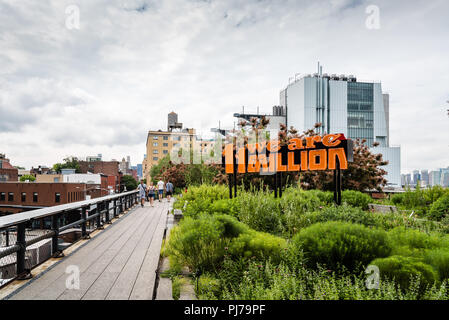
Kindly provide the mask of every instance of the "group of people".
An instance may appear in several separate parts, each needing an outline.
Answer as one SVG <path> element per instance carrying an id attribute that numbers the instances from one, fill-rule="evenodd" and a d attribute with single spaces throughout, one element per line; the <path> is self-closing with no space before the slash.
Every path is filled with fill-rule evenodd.
<path id="1" fill-rule="evenodd" d="M 174 187 L 172 183 L 168 179 L 167 183 L 161 180 L 157 181 L 157 186 L 153 186 L 153 182 L 150 182 L 150 185 L 147 187 L 142 178 L 137 188 L 139 191 L 139 197 L 141 201 L 141 205 L 143 208 L 145 200 L 150 202 L 150 204 L 153 208 L 156 195 L 156 191 L 158 195 L 159 202 L 163 202 L 162 201 L 165 189 L 166 198 L 169 203 L 172 195 L 173 195 Z"/>

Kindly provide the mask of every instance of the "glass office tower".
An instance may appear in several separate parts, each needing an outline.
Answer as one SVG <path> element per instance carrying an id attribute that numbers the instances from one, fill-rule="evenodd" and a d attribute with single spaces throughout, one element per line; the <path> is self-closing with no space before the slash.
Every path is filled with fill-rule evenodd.
<path id="1" fill-rule="evenodd" d="M 378 142 L 379 146 L 373 149 L 373 153 L 382 153 L 383 159 L 390 162 L 384 168 L 388 173 L 386 178 L 391 186 L 401 187 L 400 162 L 400 147 L 389 147 L 389 94 L 383 94 L 380 82 L 360 82 L 353 76 L 323 74 L 319 67 L 319 72 L 312 75 L 307 75 L 288 85 L 280 94 L 280 105 L 286 109 L 286 123 L 288 127 L 293 126 L 300 132 L 314 128 L 315 123 L 321 123 L 322 127 L 316 130 L 321 134 L 330 133 L 343 133 L 347 138 L 364 140 L 371 149 L 374 142 Z"/>
<path id="2" fill-rule="evenodd" d="M 350 82 L 348 85 L 348 136 L 352 139 L 366 139 L 368 146 L 372 147 L 374 142 L 374 111 L 373 84 L 369 83 L 364 83 Z"/>

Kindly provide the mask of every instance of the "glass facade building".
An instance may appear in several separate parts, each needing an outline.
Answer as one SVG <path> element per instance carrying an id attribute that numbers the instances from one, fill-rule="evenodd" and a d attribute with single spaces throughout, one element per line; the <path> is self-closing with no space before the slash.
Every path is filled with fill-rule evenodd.
<path id="1" fill-rule="evenodd" d="M 400 156 L 400 147 L 389 147 L 389 95 L 382 92 L 382 86 L 380 82 L 358 82 L 356 78 L 352 76 L 322 74 L 321 70 L 317 73 L 305 76 L 288 85 L 280 94 L 280 105 L 286 109 L 286 123 L 287 127 L 293 126 L 299 133 L 313 128 L 317 122 L 323 125 L 315 131 L 320 134 L 331 133 L 343 133 L 347 138 L 354 139 L 366 140 L 366 144 L 374 154 L 383 154 L 383 160 L 390 162 L 383 168 L 387 173 L 386 179 L 390 185 L 400 187 L 401 183 Z M 379 146 L 372 148 L 375 141 Z"/>
<path id="2" fill-rule="evenodd" d="M 347 117 L 348 125 L 348 136 L 352 139 L 358 139 L 362 140 L 365 139 L 368 146 L 372 148 L 374 141 L 374 105 L 373 84 L 371 83 L 348 82 L 348 119 Z"/>

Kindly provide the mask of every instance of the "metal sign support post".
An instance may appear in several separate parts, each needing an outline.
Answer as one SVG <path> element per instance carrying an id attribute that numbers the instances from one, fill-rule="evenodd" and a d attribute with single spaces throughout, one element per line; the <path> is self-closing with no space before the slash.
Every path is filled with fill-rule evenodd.
<path id="1" fill-rule="evenodd" d="M 282 198 L 282 189 L 283 185 L 282 178 L 282 172 L 279 172 L 279 197 Z"/>
<path id="2" fill-rule="evenodd" d="M 337 205 L 341 205 L 341 187 L 342 181 L 340 165 L 339 159 L 336 159 L 336 168 L 334 171 L 334 201 Z"/>
<path id="3" fill-rule="evenodd" d="M 277 172 L 274 173 L 275 187 L 274 192 L 275 198 L 278 198 L 278 176 Z"/>

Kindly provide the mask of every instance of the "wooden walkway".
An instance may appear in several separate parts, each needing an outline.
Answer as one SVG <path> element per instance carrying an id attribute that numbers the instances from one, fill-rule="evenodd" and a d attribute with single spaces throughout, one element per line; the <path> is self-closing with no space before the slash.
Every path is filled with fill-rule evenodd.
<path id="1" fill-rule="evenodd" d="M 163 235 L 166 225 L 167 213 L 171 204 L 164 199 L 161 203 L 155 200 L 155 206 L 151 208 L 147 202 L 144 208 L 138 206 L 91 239 L 84 245 L 63 259 L 49 270 L 9 296 L 11 300 L 115 300 L 148 300 L 152 299 Z M 66 283 L 68 278 L 73 277 L 73 270 L 79 268 L 79 289 L 67 287 Z"/>

